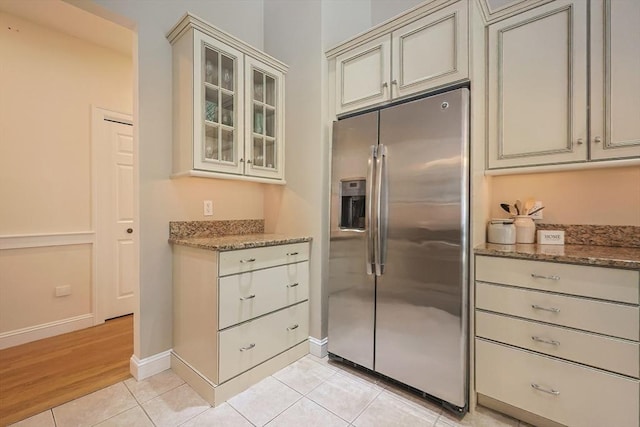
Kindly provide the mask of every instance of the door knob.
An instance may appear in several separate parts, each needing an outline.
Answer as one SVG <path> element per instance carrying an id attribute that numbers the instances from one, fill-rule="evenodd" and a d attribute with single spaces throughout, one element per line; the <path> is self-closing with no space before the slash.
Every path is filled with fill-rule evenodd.
<path id="1" fill-rule="evenodd" d="M 132 234 L 133 233 L 133 229 L 132 228 L 129 228 L 125 231 L 129 234 Z"/>

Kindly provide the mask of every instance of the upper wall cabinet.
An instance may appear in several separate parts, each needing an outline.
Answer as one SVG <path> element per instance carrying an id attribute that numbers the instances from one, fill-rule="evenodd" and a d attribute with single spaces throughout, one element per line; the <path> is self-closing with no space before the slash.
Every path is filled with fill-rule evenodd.
<path id="1" fill-rule="evenodd" d="M 327 55 L 332 62 L 335 73 L 335 113 L 339 114 L 362 109 L 468 79 L 468 4 L 466 0 L 460 1 L 438 2 L 436 8 L 433 1 L 410 11 L 328 51 Z"/>
<path id="2" fill-rule="evenodd" d="M 632 157 L 640 157 L 640 0 L 591 0 L 591 49 L 590 56 L 591 62 L 590 151 L 590 159 L 596 160 Z"/>
<path id="3" fill-rule="evenodd" d="M 573 163 L 640 156 L 640 75 L 637 71 L 640 64 L 640 3 L 633 0 L 610 1 L 558 0 L 488 26 L 488 168 L 493 169 Z M 588 92 L 588 37 L 591 41 L 591 93 Z M 587 124 L 589 95 L 591 99 L 591 129 Z M 591 7 L 592 22 L 588 23 L 588 7 Z"/>
<path id="4" fill-rule="evenodd" d="M 287 66 L 226 33 L 219 30 L 191 14 L 187 14 L 167 35 L 173 49 L 173 176 L 193 176 L 234 179 L 280 184 L 284 184 L 284 89 Z"/>

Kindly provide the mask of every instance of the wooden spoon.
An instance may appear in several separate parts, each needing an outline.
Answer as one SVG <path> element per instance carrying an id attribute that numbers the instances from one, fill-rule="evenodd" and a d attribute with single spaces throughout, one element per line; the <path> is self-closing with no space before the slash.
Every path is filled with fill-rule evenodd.
<path id="1" fill-rule="evenodd" d="M 515 205 L 515 207 L 517 215 L 521 215 L 522 209 L 522 202 L 520 200 L 516 200 Z"/>
<path id="2" fill-rule="evenodd" d="M 536 202 L 532 199 L 527 199 L 524 205 L 523 215 L 528 215 L 535 203 Z"/>

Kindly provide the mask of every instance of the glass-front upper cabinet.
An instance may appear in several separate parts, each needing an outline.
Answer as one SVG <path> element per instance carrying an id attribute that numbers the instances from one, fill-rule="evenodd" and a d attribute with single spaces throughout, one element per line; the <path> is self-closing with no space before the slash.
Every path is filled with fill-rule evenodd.
<path id="1" fill-rule="evenodd" d="M 282 90 L 284 75 L 277 70 L 247 56 L 246 61 L 247 98 L 246 103 L 248 109 L 245 113 L 247 120 L 246 128 L 251 130 L 249 145 L 247 149 L 247 158 L 246 173 L 253 176 L 282 178 L 284 171 L 282 161 L 284 149 L 283 138 L 283 105 L 284 99 Z"/>
<path id="2" fill-rule="evenodd" d="M 242 128 L 242 112 L 239 108 L 239 95 L 243 87 L 243 75 L 238 72 L 242 66 L 242 53 L 233 51 L 226 46 L 221 46 L 217 41 L 203 34 L 200 46 L 201 52 L 200 75 L 200 79 L 196 80 L 200 89 L 201 99 L 199 105 L 197 117 L 194 121 L 195 127 L 194 132 L 201 132 L 200 138 L 194 138 L 194 168 L 202 170 L 243 174 L 243 166 Z"/>
<path id="3" fill-rule="evenodd" d="M 188 13 L 172 29 L 167 36 L 172 45 L 173 81 L 173 177 L 191 176 L 232 179 L 279 184 L 284 184 L 284 90 L 286 65 Z"/>

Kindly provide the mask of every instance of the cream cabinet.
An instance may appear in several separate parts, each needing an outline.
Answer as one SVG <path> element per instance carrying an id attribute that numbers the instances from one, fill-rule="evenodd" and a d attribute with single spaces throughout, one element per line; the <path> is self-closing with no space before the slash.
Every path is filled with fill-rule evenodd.
<path id="1" fill-rule="evenodd" d="M 445 8 L 441 3 L 436 8 L 430 3 L 373 29 L 366 34 L 342 44 L 326 53 L 334 65 L 335 79 L 335 113 L 341 114 L 396 100 L 467 79 L 469 75 L 468 44 L 468 4 L 466 0 L 448 1 Z"/>
<path id="2" fill-rule="evenodd" d="M 173 245 L 173 338 L 172 367 L 212 404 L 218 404 L 267 375 L 267 364 L 273 372 L 308 352 L 309 310 L 308 306 L 309 286 L 309 243 L 299 243 L 221 252 L 178 245 Z"/>
<path id="3" fill-rule="evenodd" d="M 476 255 L 475 350 L 476 389 L 479 402 L 499 402 L 499 409 L 510 408 L 511 415 L 541 417 L 527 422 L 545 424 L 545 419 L 564 425 L 596 426 L 611 425 L 638 426 L 640 413 L 640 310 L 639 303 L 640 271 Z"/>
<path id="4" fill-rule="evenodd" d="M 194 176 L 248 180 L 271 183 L 284 183 L 284 93 L 286 65 L 188 13 L 167 35 L 173 50 L 173 176 Z"/>
<path id="5" fill-rule="evenodd" d="M 590 159 L 595 160 L 615 159 L 633 157 L 640 158 L 640 2 L 633 0 L 592 0 L 590 28 L 591 39 L 590 62 L 591 79 L 590 84 L 591 92 L 590 121 L 591 125 L 590 140 Z"/>
<path id="6" fill-rule="evenodd" d="M 612 159 L 640 158 L 640 77 L 637 72 L 640 60 L 640 3 L 630 0 L 613 1 L 605 0 L 556 0 L 488 26 L 488 98 L 487 109 L 488 131 L 488 169 L 587 162 Z M 590 128 L 587 122 L 590 110 Z"/>

